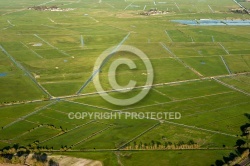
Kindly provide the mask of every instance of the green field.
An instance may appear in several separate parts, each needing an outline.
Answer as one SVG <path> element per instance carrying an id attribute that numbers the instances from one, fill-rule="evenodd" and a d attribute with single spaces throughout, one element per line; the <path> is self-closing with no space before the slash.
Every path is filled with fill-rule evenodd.
<path id="1" fill-rule="evenodd" d="M 233 0 L 196 0 L 176 1 L 158 0 L 57 0 L 53 1 L 39 0 L 15 0 L 10 2 L 0 1 L 0 118 L 0 149 L 17 144 L 25 147 L 35 142 L 44 150 L 52 153 L 97 160 L 108 166 L 125 165 L 123 166 L 164 165 L 190 166 L 197 165 L 216 165 L 231 153 L 237 153 L 233 150 L 238 140 L 250 141 L 242 136 L 242 126 L 249 124 L 250 97 L 250 35 L 249 26 L 189 26 L 176 23 L 171 20 L 199 20 L 203 19 L 228 20 L 250 20 L 250 14 L 234 13 L 229 10 L 239 8 Z M 107 49 L 114 46 L 116 48 L 109 52 L 110 56 L 98 72 L 102 87 L 107 94 L 118 99 L 129 99 L 150 87 L 144 87 L 148 76 L 154 75 L 153 84 L 148 94 L 140 101 L 131 105 L 125 106 L 114 105 L 106 101 L 97 93 L 92 76 L 97 58 Z M 110 83 L 110 66 L 119 58 L 126 58 L 132 60 L 137 68 L 131 69 L 125 64 L 118 66 L 114 76 L 119 86 L 126 86 L 130 80 L 136 81 L 136 89 L 123 93 L 113 87 Z M 158 113 L 163 112 L 177 112 L 181 114 L 181 119 L 170 119 L 146 118 L 136 119 L 126 118 L 126 113 L 146 113 L 148 112 Z M 129 51 L 117 51 L 119 44 L 133 46 L 145 53 L 152 65 L 153 72 L 148 72 L 142 59 Z M 108 113 L 121 112 L 121 118 L 117 119 L 100 118 L 96 119 L 89 117 L 70 119 L 69 114 L 85 113 Z M 35 6 L 53 6 L 57 6 L 64 11 L 40 11 L 27 8 Z M 147 16 L 138 14 L 156 8 L 167 13 Z M 249 9 L 249 2 L 240 2 Z"/>

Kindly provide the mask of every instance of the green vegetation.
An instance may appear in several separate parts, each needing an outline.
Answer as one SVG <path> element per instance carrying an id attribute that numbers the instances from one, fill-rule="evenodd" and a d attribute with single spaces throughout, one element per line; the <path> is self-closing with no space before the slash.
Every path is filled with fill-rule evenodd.
<path id="1" fill-rule="evenodd" d="M 58 0 L 54 1 L 38 0 L 0 1 L 0 107 L 0 149 L 4 149 L 0 154 L 14 154 L 13 162 L 20 160 L 14 152 L 26 153 L 47 152 L 64 155 L 98 160 L 107 166 L 118 165 L 144 165 L 149 162 L 153 165 L 218 165 L 223 157 L 234 153 L 237 144 L 238 150 L 246 150 L 249 145 L 249 102 L 250 86 L 249 82 L 250 62 L 250 38 L 248 26 L 188 26 L 172 22 L 171 20 L 197 20 L 201 19 L 236 20 L 249 20 L 250 16 L 246 14 L 234 13 L 229 10 L 240 8 L 233 0 L 188 0 L 184 1 L 180 0 L 171 1 L 161 0 L 154 1 L 148 0 L 129 0 L 125 1 L 117 0 Z M 142 60 L 131 52 L 121 51 L 115 52 L 100 70 L 99 74 L 102 87 L 110 95 L 115 98 L 124 99 L 135 96 L 145 89 L 144 85 L 148 76 L 154 74 L 153 86 L 145 98 L 135 104 L 127 106 L 119 106 L 108 103 L 97 93 L 91 77 L 96 60 L 105 50 L 113 46 L 117 46 L 121 42 L 125 45 L 132 45 L 145 53 L 152 64 L 154 72 L 148 73 Z M 119 58 L 127 58 L 133 61 L 138 68 L 130 70 L 128 66 L 122 65 L 118 67 L 115 76 L 119 85 L 124 86 L 128 84 L 130 80 L 135 80 L 137 88 L 127 93 L 121 93 L 113 90 L 108 78 L 110 65 Z M 168 112 L 181 112 L 181 119 L 134 119 L 126 118 L 126 113 Z M 89 117 L 81 117 L 86 113 L 113 113 L 118 111 L 122 112 L 120 119 L 93 119 Z M 40 11 L 27 8 L 35 6 L 57 6 L 64 11 L 52 11 L 48 10 Z M 157 15 L 143 16 L 138 13 L 156 8 L 167 13 Z M 79 111 L 81 118 L 70 119 L 69 113 L 76 115 Z M 221 162 L 226 163 L 238 158 L 231 158 Z M 249 2 L 239 1 L 248 8 Z M 82 86 L 88 81 L 87 87 Z M 0 157 L 0 163 L 5 159 Z"/>

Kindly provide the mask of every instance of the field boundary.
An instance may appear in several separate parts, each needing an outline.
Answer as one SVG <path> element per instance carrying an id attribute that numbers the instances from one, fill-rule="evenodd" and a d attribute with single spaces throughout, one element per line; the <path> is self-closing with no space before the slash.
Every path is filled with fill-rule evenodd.
<path id="1" fill-rule="evenodd" d="M 173 42 L 173 41 L 168 32 L 167 31 L 166 29 L 165 31 L 166 35 L 167 35 L 171 42 Z"/>
<path id="2" fill-rule="evenodd" d="M 246 13 L 250 14 L 247 8 L 245 7 L 235 0 L 233 0 L 237 5 L 243 9 Z"/>
<path id="3" fill-rule="evenodd" d="M 230 134 L 222 132 L 212 130 L 208 129 L 206 129 L 194 126 L 187 125 L 179 123 L 172 122 L 165 120 L 164 121 L 164 122 L 175 125 L 185 127 L 194 129 L 208 132 L 218 134 L 232 137 L 236 137 L 237 139 L 237 136 L 235 135 Z"/>
<path id="4" fill-rule="evenodd" d="M 224 58 L 225 57 L 221 56 L 220 57 L 227 70 L 229 74 L 233 74 L 232 73 Z"/>
<path id="5" fill-rule="evenodd" d="M 240 103 L 228 106 L 222 107 L 217 108 L 209 110 L 196 113 L 185 115 L 187 116 L 181 116 L 184 117 L 191 117 L 197 115 L 199 115 L 205 113 L 212 112 L 227 108 L 235 107 L 241 105 L 247 104 L 250 103 L 250 102 L 244 102 Z"/>
<path id="6" fill-rule="evenodd" d="M 176 60 L 185 67 L 189 69 L 193 72 L 200 77 L 203 77 L 203 75 L 193 68 L 187 64 L 183 61 L 170 50 L 164 43 L 160 42 L 161 46 L 168 52 L 172 55 L 175 60 Z"/>
<path id="7" fill-rule="evenodd" d="M 146 133 L 150 131 L 162 123 L 157 123 L 155 124 L 149 128 L 138 135 L 131 139 L 127 142 L 123 144 L 119 147 L 116 149 L 119 150 L 125 147 L 125 146 L 133 141 Z"/>
<path id="8" fill-rule="evenodd" d="M 179 7 L 175 1 L 175 5 L 179 11 L 180 13 L 181 11 Z"/>
<path id="9" fill-rule="evenodd" d="M 30 48 L 25 44 L 23 42 L 19 42 L 28 49 L 38 57 L 41 58 L 45 58 L 43 57 L 36 52 Z"/>
<path id="10" fill-rule="evenodd" d="M 114 49 L 104 60 L 98 68 L 97 70 L 93 71 L 93 73 L 82 86 L 76 93 L 78 96 L 82 91 L 93 79 L 101 70 L 102 68 L 113 55 L 126 40 L 127 40 L 131 33 L 129 32 L 123 39 Z"/>
<path id="11" fill-rule="evenodd" d="M 11 56 L 2 46 L 0 43 L 0 48 L 4 54 L 8 56 L 12 62 L 16 65 L 16 67 L 22 70 L 35 84 L 46 94 L 51 98 L 53 97 L 42 85 L 38 82 L 37 81 L 30 73 L 27 69 L 26 69 Z"/>
<path id="12" fill-rule="evenodd" d="M 87 125 L 91 123 L 96 122 L 96 120 L 91 120 L 93 121 L 90 121 L 81 125 L 79 125 L 65 132 L 61 133 L 58 134 L 54 136 L 40 142 L 41 143 L 43 143 L 53 139 L 60 136 L 70 132 L 79 128 L 83 126 Z"/>
<path id="13" fill-rule="evenodd" d="M 57 101 L 54 101 L 50 103 L 32 112 L 24 116 L 23 116 L 12 122 L 7 125 L 3 126 L 2 129 L 5 129 L 15 124 L 16 123 L 21 121 L 27 118 L 28 117 L 33 115 L 39 112 L 40 111 L 41 111 L 57 103 Z"/>
<path id="14" fill-rule="evenodd" d="M 127 6 L 123 9 L 125 10 L 133 4 L 135 2 L 130 3 L 128 6 Z"/>
<path id="15" fill-rule="evenodd" d="M 54 49 L 55 49 L 62 54 L 66 56 L 71 56 L 68 54 L 64 51 L 63 51 L 56 47 L 51 44 L 36 34 L 33 35 L 48 45 Z"/>
<path id="16" fill-rule="evenodd" d="M 211 6 L 209 4 L 208 6 L 212 13 L 215 13 Z"/>
<path id="17" fill-rule="evenodd" d="M 218 44 L 220 45 L 225 52 L 229 55 L 230 54 L 228 50 L 219 42 Z"/>
<path id="18" fill-rule="evenodd" d="M 176 100 L 166 102 L 154 104 L 141 106 L 139 107 L 135 107 L 131 108 L 121 109 L 121 111 L 123 111 L 137 109 L 155 106 L 159 105 L 172 103 L 186 101 L 190 100 L 203 98 L 206 97 L 214 96 L 223 94 L 227 93 L 231 93 L 229 92 L 226 92 L 222 93 L 218 93 L 207 95 L 200 96 L 188 98 Z"/>
<path id="19" fill-rule="evenodd" d="M 138 89 L 151 87 L 155 87 L 167 85 L 171 85 L 184 83 L 189 82 L 193 82 L 207 80 L 212 80 L 213 78 L 217 78 L 217 79 L 221 78 L 234 77 L 232 76 L 246 75 L 250 74 L 250 72 L 242 72 L 244 73 L 230 74 L 232 75 L 227 74 L 225 75 L 221 75 L 205 77 L 198 79 L 193 79 L 178 81 L 162 83 L 155 84 L 148 86 L 139 86 L 134 88 L 134 89 Z M 7 107 L 17 105 L 27 104 L 31 103 L 35 103 L 53 100 L 71 99 L 88 96 L 95 95 L 99 95 L 99 93 L 97 92 L 92 92 L 90 93 L 76 94 L 72 95 L 64 96 L 53 97 L 49 99 L 37 100 L 26 101 L 18 103 L 9 103 L 1 105 L 0 108 L 3 107 Z M 110 90 L 104 92 L 109 93 L 116 92 L 125 90 L 127 89 L 122 89 L 118 90 Z"/>
<path id="20" fill-rule="evenodd" d="M 106 127 L 98 131 L 93 133 L 82 140 L 72 145 L 71 147 L 75 147 L 79 145 L 80 144 L 82 144 L 84 142 L 97 135 L 104 132 L 105 131 L 111 128 L 113 126 L 109 126 L 107 127 Z"/>
<path id="21" fill-rule="evenodd" d="M 66 100 L 62 99 L 62 101 L 67 102 L 74 104 L 82 105 L 85 106 L 99 109 L 111 111 L 115 111 L 114 110 L 102 107 L 92 105 L 78 102 Z"/>
<path id="22" fill-rule="evenodd" d="M 214 80 L 223 85 L 229 88 L 242 93 L 248 96 L 250 96 L 250 93 L 247 92 L 237 88 L 232 85 L 226 83 L 219 80 L 220 79 L 214 78 L 213 77 Z"/>

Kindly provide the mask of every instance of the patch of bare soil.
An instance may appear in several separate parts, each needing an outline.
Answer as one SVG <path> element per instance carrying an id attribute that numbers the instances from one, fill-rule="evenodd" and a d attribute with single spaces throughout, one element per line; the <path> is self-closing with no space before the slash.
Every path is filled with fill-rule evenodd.
<path id="1" fill-rule="evenodd" d="M 94 160 L 79 158 L 71 157 L 60 155 L 48 155 L 47 158 L 47 162 L 42 164 L 43 166 L 47 166 L 49 165 L 48 162 L 49 161 L 51 160 L 57 163 L 58 163 L 59 166 L 103 166 L 102 162 Z M 32 155 L 34 154 L 30 154 L 27 158 L 26 163 L 28 165 L 32 165 L 34 164 L 34 160 L 32 159 Z M 15 166 L 23 166 L 21 165 L 12 165 Z M 8 166 L 13 166 L 11 165 L 5 165 Z M 6 166 L 4 165 L 0 165 L 1 166 Z"/>
<path id="2" fill-rule="evenodd" d="M 56 156 L 50 156 L 47 158 L 54 160 L 52 161 L 56 161 L 61 166 L 70 166 L 68 165 L 73 166 L 103 166 L 103 164 L 99 161 L 98 161 L 87 159 L 78 158 L 65 156 L 60 156 L 54 155 Z"/>

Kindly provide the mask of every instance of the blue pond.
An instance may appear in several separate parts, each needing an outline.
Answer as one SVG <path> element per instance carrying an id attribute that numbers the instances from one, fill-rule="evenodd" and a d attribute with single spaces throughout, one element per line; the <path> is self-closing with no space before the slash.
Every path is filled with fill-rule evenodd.
<path id="1" fill-rule="evenodd" d="M 231 26 L 250 26 L 250 20 L 216 20 L 206 19 L 202 19 L 200 20 L 172 20 L 172 22 L 181 23 L 181 24 L 197 26 L 224 26 L 228 25 Z"/>
<path id="2" fill-rule="evenodd" d="M 0 77 L 4 77 L 7 76 L 7 73 L 0 73 Z"/>

